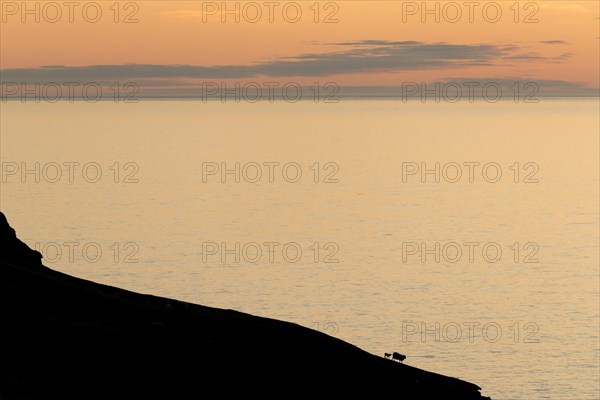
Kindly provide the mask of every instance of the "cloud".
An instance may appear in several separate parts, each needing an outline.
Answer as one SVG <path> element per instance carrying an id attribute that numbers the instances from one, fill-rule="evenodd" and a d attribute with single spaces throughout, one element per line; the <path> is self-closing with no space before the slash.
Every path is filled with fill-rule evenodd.
<path id="1" fill-rule="evenodd" d="M 516 83 L 521 87 L 531 83 L 536 85 L 541 93 L 550 94 L 564 93 L 597 94 L 598 88 L 593 88 L 579 82 L 574 82 L 562 80 L 537 79 L 533 77 L 529 77 L 525 78 L 521 77 L 507 77 L 485 78 L 479 78 L 475 79 L 471 78 L 460 77 L 458 78 L 449 78 L 444 80 L 444 82 L 453 82 L 461 84 L 461 85 L 466 82 L 477 82 L 482 86 L 490 82 L 496 83 L 502 87 L 509 88 Z"/>
<path id="2" fill-rule="evenodd" d="M 484 44 L 468 45 L 406 41 L 365 40 L 361 41 L 325 44 L 329 51 L 321 53 L 307 53 L 289 57 L 283 57 L 265 62 L 247 65 L 231 65 L 209 66 L 181 65 L 132 64 L 116 65 L 97 65 L 77 67 L 69 66 L 47 66 L 36 68 L 15 68 L 2 70 L 2 80 L 6 82 L 75 82 L 160 80 L 179 81 L 185 86 L 186 81 L 202 79 L 241 79 L 263 77 L 279 78 L 284 77 L 320 77 L 347 74 L 433 70 L 504 65 L 536 61 L 559 63 L 571 57 L 572 53 L 565 53 L 552 57 L 547 57 L 514 45 L 500 45 Z"/>
<path id="3" fill-rule="evenodd" d="M 536 99 L 552 97 L 600 97 L 600 89 L 590 87 L 578 82 L 572 82 L 561 80 L 548 80 L 531 78 L 511 77 L 468 78 L 460 77 L 446 79 L 436 82 L 404 82 L 404 86 L 397 86 L 377 87 L 373 86 L 353 87 L 341 87 L 338 93 L 338 98 L 359 99 L 415 99 L 420 100 L 424 97 L 435 101 L 435 93 L 441 98 L 445 98 L 465 100 L 482 98 L 485 92 L 487 96 L 494 97 L 500 95 L 501 99 L 515 101 L 518 92 L 518 101 L 530 101 Z"/>
<path id="4" fill-rule="evenodd" d="M 568 44 L 570 43 L 560 40 L 546 40 L 544 41 L 540 41 L 540 43 L 545 44 Z"/>
<path id="5" fill-rule="evenodd" d="M 327 43 L 331 45 L 346 46 L 363 46 L 386 45 L 417 45 L 422 43 L 415 41 L 397 41 L 375 40 L 365 40 L 361 41 L 348 42 L 334 43 Z"/>
<path id="6" fill-rule="evenodd" d="M 511 77 L 468 78 L 460 77 L 444 79 L 438 82 L 406 82 L 402 85 L 396 81 L 395 86 L 346 86 L 338 87 L 333 98 L 343 99 L 421 99 L 428 89 L 430 94 L 426 96 L 431 99 L 435 97 L 431 93 L 437 86 L 440 90 L 436 92 L 440 97 L 467 100 L 474 98 L 481 99 L 484 92 L 493 98 L 502 92 L 502 99 L 514 101 L 517 92 L 519 101 L 536 99 L 548 97 L 598 97 L 600 93 L 598 88 L 589 87 L 581 83 L 561 80 L 547 80 L 531 78 Z M 207 99 L 220 100 L 222 92 L 205 93 L 201 87 L 186 87 L 182 88 L 162 87 L 142 88 L 139 94 L 139 98 L 174 98 Z M 259 97 L 265 100 L 270 97 L 264 87 L 261 92 L 252 88 L 246 92 L 232 86 L 228 89 L 235 91 L 239 98 L 247 97 L 252 98 Z M 282 91 L 273 91 L 274 99 L 281 99 Z M 459 93 L 456 88 L 461 88 Z M 497 91 L 498 86 L 501 92 Z"/>

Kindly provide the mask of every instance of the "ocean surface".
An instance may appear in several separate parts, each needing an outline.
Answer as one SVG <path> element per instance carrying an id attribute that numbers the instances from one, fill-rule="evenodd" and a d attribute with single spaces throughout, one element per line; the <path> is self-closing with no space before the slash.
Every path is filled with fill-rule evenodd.
<path id="1" fill-rule="evenodd" d="M 505 102 L 420 103 L 395 100 L 344 100 L 334 104 L 306 102 L 229 103 L 193 101 L 143 101 L 133 104 L 108 102 L 0 103 L 2 173 L 0 206 L 21 239 L 42 252 L 47 266 L 73 275 L 135 291 L 291 321 L 338 337 L 377 355 L 396 350 L 407 355 L 406 364 L 474 382 L 495 400 L 595 400 L 599 392 L 599 99 L 542 99 L 536 104 Z"/>

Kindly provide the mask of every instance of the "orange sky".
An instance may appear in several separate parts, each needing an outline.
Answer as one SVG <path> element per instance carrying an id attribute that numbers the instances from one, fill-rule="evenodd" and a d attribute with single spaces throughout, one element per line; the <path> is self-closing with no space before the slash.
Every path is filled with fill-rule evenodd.
<path id="1" fill-rule="evenodd" d="M 554 1 L 532 2 L 519 2 L 519 23 L 515 23 L 514 1 L 498 2 L 481 2 L 474 8 L 473 23 L 469 22 L 469 7 L 461 6 L 462 17 L 458 23 L 445 22 L 443 11 L 449 2 L 439 2 L 441 22 L 436 23 L 432 14 L 424 24 L 419 9 L 415 15 L 406 15 L 407 22 L 403 22 L 403 11 L 422 2 L 380 1 L 354 1 L 320 2 L 320 20 L 333 11 L 338 23 L 314 23 L 313 1 L 298 2 L 304 14 L 298 24 L 284 21 L 282 7 L 292 2 L 281 1 L 275 11 L 273 24 L 268 21 L 268 7 L 265 2 L 257 1 L 264 15 L 258 23 L 241 22 L 235 23 L 231 14 L 225 24 L 220 21 L 221 13 L 206 16 L 207 20 L 203 23 L 202 5 L 209 8 L 208 2 L 186 1 L 136 1 L 125 10 L 126 2 L 121 2 L 120 21 L 133 10 L 139 22 L 127 24 L 113 21 L 112 1 L 99 2 L 103 15 L 98 23 L 89 23 L 83 19 L 81 7 L 75 9 L 72 23 L 68 22 L 67 7 L 62 7 L 63 15 L 57 23 L 46 22 L 42 10 L 49 2 L 40 2 L 40 23 L 34 21 L 35 15 L 24 15 L 28 19 L 23 24 L 21 2 L 3 1 L 2 9 L 0 65 L 2 69 L 35 67 L 51 65 L 78 66 L 128 64 L 181 64 L 203 66 L 248 65 L 311 53 L 324 53 L 348 50 L 332 43 L 372 40 L 391 41 L 414 41 L 430 44 L 516 46 L 515 54 L 536 55 L 527 60 L 493 60 L 486 65 L 462 67 L 434 67 L 373 73 L 373 71 L 334 74 L 332 78 L 341 85 L 389 85 L 408 80 L 431 80 L 458 77 L 478 78 L 507 77 L 560 80 L 582 83 L 592 87 L 599 87 L 599 6 L 597 1 Z M 481 9 L 488 3 L 500 4 L 502 15 L 498 23 L 486 22 Z M 539 21 L 535 23 L 523 23 L 529 14 Z M 47 18 L 54 18 L 55 10 L 46 8 Z M 455 10 L 447 7 L 447 18 L 453 18 Z M 234 8 L 236 2 L 228 2 L 228 7 Z M 435 2 L 428 2 L 428 7 L 435 8 Z M 494 7 L 487 10 L 493 18 Z M 246 2 L 238 2 L 242 11 Z M 222 2 L 211 2 L 220 8 Z M 28 7 L 34 8 L 34 2 L 29 2 Z M 453 3 L 463 5 L 464 1 Z"/>

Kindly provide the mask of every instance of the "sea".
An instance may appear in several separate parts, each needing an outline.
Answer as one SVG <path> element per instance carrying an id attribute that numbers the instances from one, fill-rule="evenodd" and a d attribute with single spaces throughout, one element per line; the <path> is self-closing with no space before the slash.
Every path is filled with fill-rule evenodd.
<path id="1" fill-rule="evenodd" d="M 198 99 L 142 99 L 138 102 L 86 101 L 33 102 L 7 101 L 0 103 L 0 208 L 23 241 L 43 254 L 46 266 L 75 276 L 131 290 L 288 321 L 334 336 L 379 356 L 396 351 L 406 355 L 405 364 L 473 382 L 495 400 L 594 400 L 599 398 L 600 331 L 599 306 L 599 158 L 600 106 L 598 98 L 542 98 L 538 103 L 469 101 L 435 103 L 395 99 L 345 99 L 335 102 L 298 101 L 221 102 Z"/>

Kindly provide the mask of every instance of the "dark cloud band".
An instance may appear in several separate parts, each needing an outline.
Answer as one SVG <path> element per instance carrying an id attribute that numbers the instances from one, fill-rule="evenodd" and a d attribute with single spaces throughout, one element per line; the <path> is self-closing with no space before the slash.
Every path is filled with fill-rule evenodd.
<path id="1" fill-rule="evenodd" d="M 1 81 L 24 82 L 105 81 L 142 80 L 151 79 L 162 80 L 219 79 L 241 79 L 263 77 L 319 77 L 349 74 L 459 68 L 505 64 L 533 61 L 560 62 L 571 56 L 569 52 L 553 58 L 545 57 L 538 54 L 526 51 L 516 46 L 501 46 L 488 44 L 472 45 L 462 45 L 442 43 L 427 43 L 408 41 L 365 40 L 363 41 L 327 44 L 339 49 L 321 53 L 312 53 L 278 59 L 268 62 L 246 65 L 231 65 L 209 66 L 136 64 L 114 65 L 96 65 L 79 67 L 67 66 L 46 66 L 38 68 L 17 68 L 1 70 Z"/>

